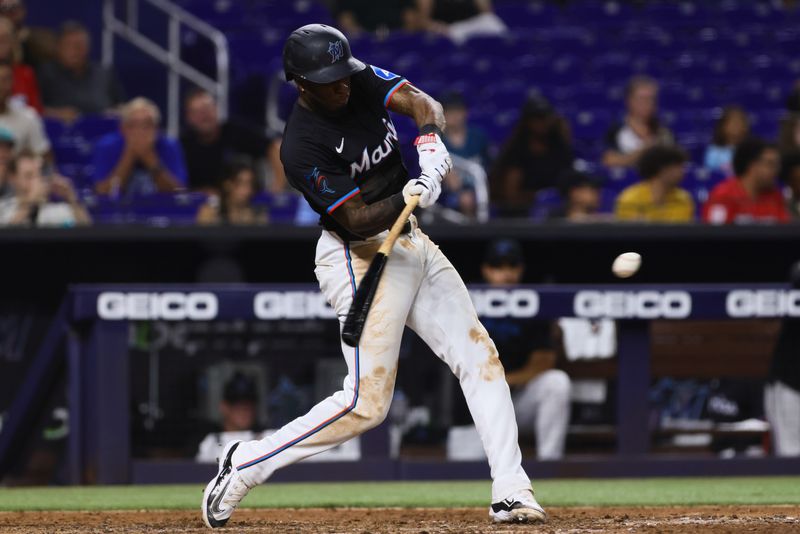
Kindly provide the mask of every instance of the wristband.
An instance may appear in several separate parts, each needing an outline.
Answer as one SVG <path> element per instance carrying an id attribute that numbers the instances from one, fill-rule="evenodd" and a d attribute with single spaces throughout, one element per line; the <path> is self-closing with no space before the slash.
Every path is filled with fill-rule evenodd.
<path id="1" fill-rule="evenodd" d="M 423 125 L 420 129 L 420 135 L 424 135 L 433 133 L 438 135 L 440 139 L 443 138 L 443 131 L 436 125 L 432 123 Z"/>

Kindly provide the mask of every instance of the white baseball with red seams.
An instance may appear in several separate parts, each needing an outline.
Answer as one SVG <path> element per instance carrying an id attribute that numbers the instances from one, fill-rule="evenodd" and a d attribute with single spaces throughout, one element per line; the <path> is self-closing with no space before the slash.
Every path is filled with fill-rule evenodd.
<path id="1" fill-rule="evenodd" d="M 641 256 L 635 252 L 625 252 L 627 253 L 620 254 L 614 261 L 612 265 L 612 271 L 618 278 L 627 278 L 635 274 L 641 266 Z"/>
<path id="2" fill-rule="evenodd" d="M 389 259 L 369 313 L 358 348 L 340 345 L 349 370 L 342 389 L 319 403 L 308 412 L 265 439 L 241 443 L 233 455 L 233 464 L 249 487 L 264 482 L 275 470 L 331 448 L 380 424 L 388 412 L 393 394 L 401 339 L 405 325 L 413 329 L 452 370 L 459 380 L 487 455 L 493 480 L 492 502 L 500 501 L 520 491 L 531 490 L 530 480 L 522 468 L 517 426 L 509 388 L 494 344 L 478 318 L 465 286 L 456 270 L 440 250 L 414 223 L 412 232 L 400 236 Z M 366 240 L 345 243 L 332 232 L 323 230 L 316 249 L 316 273 L 321 290 L 343 323 L 358 284 L 387 231 Z"/>

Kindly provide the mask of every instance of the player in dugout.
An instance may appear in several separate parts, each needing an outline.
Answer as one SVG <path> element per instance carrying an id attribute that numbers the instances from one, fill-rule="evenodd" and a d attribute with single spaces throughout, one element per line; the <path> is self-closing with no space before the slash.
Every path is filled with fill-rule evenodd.
<path id="1" fill-rule="evenodd" d="M 353 58 L 348 41 L 338 29 L 314 23 L 293 31 L 282 51 L 286 78 L 296 83 L 300 95 L 287 122 L 280 156 L 289 182 L 300 191 L 319 216 L 323 230 L 316 249 L 316 274 L 321 290 L 343 323 L 358 285 L 390 228 L 413 196 L 418 196 L 421 209 L 434 205 L 441 191 L 441 180 L 453 165 L 441 137 L 446 124 L 441 105 L 401 76 Z M 223 527 L 250 489 L 265 481 L 278 469 L 338 445 L 382 423 L 392 401 L 401 340 L 405 325 L 414 330 L 457 375 L 487 455 L 493 480 L 490 518 L 496 522 L 542 522 L 547 516 L 533 495 L 531 481 L 522 468 L 517 426 L 509 387 L 495 346 L 477 316 L 466 287 L 451 263 L 419 228 L 413 215 L 397 242 L 374 298 L 360 342 L 356 347 L 341 346 L 349 371 L 342 388 L 309 411 L 262 440 L 228 442 L 220 459 L 218 475 L 207 484 L 202 503 L 203 520 L 211 528 Z M 418 151 L 421 176 L 410 178 L 400 156 L 399 139 L 388 110 L 412 117 L 421 131 L 414 143 Z"/>

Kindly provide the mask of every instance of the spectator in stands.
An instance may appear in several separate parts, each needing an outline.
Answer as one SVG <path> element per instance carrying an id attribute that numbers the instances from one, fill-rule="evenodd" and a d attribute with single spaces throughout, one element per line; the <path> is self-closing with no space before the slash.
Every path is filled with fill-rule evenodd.
<path id="1" fill-rule="evenodd" d="M 266 224 L 268 220 L 267 212 L 252 205 L 252 200 L 256 187 L 256 177 L 251 165 L 242 162 L 230 164 L 222 182 L 221 191 L 221 196 L 213 195 L 209 197 L 209 201 L 200 208 L 197 217 L 198 224 L 212 224 L 251 225 Z"/>
<path id="2" fill-rule="evenodd" d="M 234 439 L 256 439 L 256 431 L 259 398 L 257 385 L 253 378 L 241 372 L 236 372 L 233 376 L 225 385 L 219 409 L 222 420 L 218 430 L 207 435 L 200 444 L 195 458 L 197 462 L 215 462 L 222 450 L 222 444 Z"/>
<path id="3" fill-rule="evenodd" d="M 681 149 L 675 146 L 655 145 L 645 150 L 640 157 L 637 166 L 643 180 L 626 188 L 617 199 L 615 213 L 618 220 L 669 223 L 691 222 L 694 218 L 695 205 L 690 194 L 679 186 L 685 175 L 685 167 L 689 156 Z"/>
<path id="4" fill-rule="evenodd" d="M 732 162 L 734 149 L 750 135 L 750 123 L 746 112 L 740 106 L 729 106 L 724 109 L 714 128 L 712 143 L 706 148 L 704 159 L 704 165 L 707 169 L 723 171 L 728 174 L 732 173 Z"/>
<path id="5" fill-rule="evenodd" d="M 527 216 L 537 190 L 554 186 L 558 177 L 566 171 L 572 168 L 574 158 L 569 128 L 565 120 L 557 114 L 548 101 L 537 93 L 528 98 L 522 110 L 521 116 L 501 151 L 499 156 L 493 167 L 490 178 L 491 199 L 500 216 Z"/>
<path id="6" fill-rule="evenodd" d="M 800 220 L 800 151 L 794 151 L 783 156 L 781 164 L 781 171 L 780 175 L 781 181 L 786 187 L 787 209 L 791 217 L 795 220 Z"/>
<path id="7" fill-rule="evenodd" d="M 707 201 L 703 207 L 703 220 L 714 224 L 758 222 L 788 222 L 789 216 L 782 196 L 775 184 L 780 165 L 780 159 L 777 147 L 757 139 L 750 139 L 737 146 L 734 153 L 733 164 L 734 176 L 718 184 L 711 192 Z"/>
<path id="8" fill-rule="evenodd" d="M 537 457 L 541 460 L 559 459 L 563 456 L 566 432 L 570 416 L 570 398 L 571 382 L 566 373 L 556 368 L 556 351 L 552 348 L 550 323 L 506 317 L 502 318 L 482 318 L 483 323 L 496 346 L 506 374 L 506 379 L 512 390 L 512 398 L 521 433 L 535 431 L 537 446 Z M 525 266 L 521 245 L 517 241 L 502 239 L 491 243 L 487 250 L 481 270 L 485 282 L 493 287 L 500 288 L 521 284 Z"/>
<path id="9" fill-rule="evenodd" d="M 43 122 L 34 109 L 14 100 L 12 96 L 13 78 L 13 68 L 9 62 L 0 62 L 0 126 L 12 132 L 15 140 L 15 153 L 17 154 L 23 151 L 30 151 L 38 155 L 42 155 L 51 160 L 51 145 L 45 133 Z"/>
<path id="10" fill-rule="evenodd" d="M 775 455 L 785 457 L 800 456 L 800 319 L 792 317 L 783 320 L 773 354 L 769 376 L 764 393 L 764 407 L 766 416 L 771 426 L 772 442 Z M 794 290 L 800 290 L 800 263 L 796 263 L 792 268 L 790 280 Z"/>
<path id="11" fill-rule="evenodd" d="M 32 68 L 19 62 L 17 56 L 19 48 L 16 38 L 13 24 L 8 18 L 0 17 L 0 61 L 12 63 L 13 69 L 13 79 L 12 94 L 21 99 L 23 103 L 33 108 L 40 114 L 43 110 L 36 77 Z"/>
<path id="12" fill-rule="evenodd" d="M 10 164 L 13 157 L 15 140 L 12 132 L 6 128 L 0 126 L 0 199 L 13 194 L 11 186 L 10 169 Z"/>
<path id="13" fill-rule="evenodd" d="M 662 126 L 657 115 L 658 85 L 654 79 L 644 76 L 636 76 L 628 84 L 625 95 L 625 99 L 627 111 L 622 123 L 613 126 L 607 134 L 606 141 L 607 149 L 603 156 L 603 164 L 609 167 L 630 167 L 634 166 L 639 156 L 644 149 L 657 144 L 673 144 L 673 135 L 666 127 Z"/>
<path id="14" fill-rule="evenodd" d="M 68 21 L 62 24 L 58 37 L 58 45 L 56 59 L 41 66 L 38 73 L 46 115 L 71 123 L 82 114 L 95 114 L 110 111 L 123 102 L 122 90 L 112 70 L 90 61 L 90 36 L 87 29 L 80 23 L 73 21 Z"/>
<path id="15" fill-rule="evenodd" d="M 562 200 L 562 204 L 548 214 L 548 219 L 579 223 L 596 221 L 608 218 L 599 213 L 601 201 L 601 183 L 598 178 L 589 174 L 573 170 L 569 170 L 560 176 L 557 184 L 557 188 Z"/>
<path id="16" fill-rule="evenodd" d="M 372 0 L 334 0 L 333 5 L 333 12 L 338 22 L 338 26 L 344 32 L 350 35 L 357 35 L 365 31 L 385 34 L 392 30 L 401 29 L 412 30 L 418 26 L 418 17 L 413 0 L 383 0 L 379 2 Z"/>
<path id="17" fill-rule="evenodd" d="M 503 35 L 508 31 L 506 24 L 493 12 L 491 0 L 416 0 L 417 23 L 420 28 L 435 33 L 439 33 L 447 36 L 459 44 L 474 36 Z"/>
<path id="18" fill-rule="evenodd" d="M 213 96 L 203 89 L 193 89 L 187 95 L 184 102 L 186 127 L 180 137 L 188 169 L 190 189 L 219 193 L 220 184 L 225 167 L 238 157 L 247 156 L 253 161 L 260 161 L 266 158 L 271 171 L 267 185 L 268 189 L 275 193 L 285 191 L 287 184 L 279 154 L 280 148 L 280 138 L 268 139 L 263 133 L 233 120 L 221 121 L 218 114 L 217 104 Z"/>
<path id="19" fill-rule="evenodd" d="M 444 111 L 447 128 L 443 140 L 451 155 L 455 155 L 453 169 L 443 180 L 443 193 L 440 203 L 469 217 L 475 217 L 477 210 L 475 180 L 485 180 L 485 174 L 489 159 L 489 146 L 488 137 L 482 128 L 468 124 L 468 110 L 463 98 L 459 93 L 452 92 L 444 95 L 440 98 Z M 481 166 L 476 170 L 475 165 Z"/>
<path id="20" fill-rule="evenodd" d="M 447 126 L 443 140 L 450 154 L 474 161 L 486 169 L 489 164 L 489 140 L 485 131 L 478 126 L 468 124 L 469 114 L 466 103 L 460 93 L 451 92 L 442 96 L 439 100 L 442 105 Z"/>
<path id="21" fill-rule="evenodd" d="M 157 192 L 171 192 L 184 187 L 187 181 L 186 170 L 180 145 L 176 140 L 159 132 L 160 112 L 154 102 L 138 96 L 123 106 L 121 113 L 120 131 L 102 137 L 96 144 L 93 157 L 95 190 L 100 194 L 115 196 L 128 196 L 145 195 Z"/>
<path id="22" fill-rule="evenodd" d="M 91 224 L 90 215 L 80 203 L 70 180 L 55 174 L 44 175 L 45 162 L 41 156 L 29 151 L 24 151 L 11 161 L 9 171 L 13 195 L 0 202 L 0 225 L 38 226 L 69 226 Z M 58 197 L 64 200 L 57 202 L 51 201 L 49 197 Z"/>
<path id="23" fill-rule="evenodd" d="M 778 145 L 779 150 L 783 154 L 788 154 L 796 151 L 800 151 L 800 112 L 795 113 L 790 113 L 781 123 Z"/>
<path id="24" fill-rule="evenodd" d="M 34 68 L 55 57 L 56 39 L 53 31 L 48 28 L 26 26 L 26 19 L 27 11 L 23 0 L 0 0 L 0 16 L 8 19 L 13 23 L 16 35 L 18 50 L 17 54 L 21 62 Z"/>

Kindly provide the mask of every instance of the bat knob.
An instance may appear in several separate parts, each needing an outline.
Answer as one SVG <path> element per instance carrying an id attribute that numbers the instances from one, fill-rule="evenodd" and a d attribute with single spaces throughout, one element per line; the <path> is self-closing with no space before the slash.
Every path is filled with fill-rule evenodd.
<path id="1" fill-rule="evenodd" d="M 345 344 L 351 347 L 357 348 L 360 336 L 354 332 L 343 330 L 341 337 Z"/>

